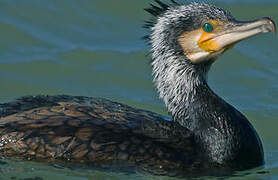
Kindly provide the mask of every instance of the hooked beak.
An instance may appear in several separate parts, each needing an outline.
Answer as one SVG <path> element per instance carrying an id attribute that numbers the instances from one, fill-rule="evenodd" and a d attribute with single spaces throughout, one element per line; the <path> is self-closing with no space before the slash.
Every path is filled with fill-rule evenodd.
<path id="1" fill-rule="evenodd" d="M 213 48 L 210 48 L 210 52 L 216 52 L 226 50 L 231 48 L 234 44 L 250 37 L 252 37 L 261 33 L 272 32 L 274 35 L 276 32 L 276 26 L 274 22 L 274 21 L 269 18 L 265 17 L 257 20 L 244 22 L 242 21 L 236 21 L 231 24 L 226 25 L 226 27 L 216 33 L 211 34 L 211 36 L 199 43 L 208 44 L 214 44 Z"/>

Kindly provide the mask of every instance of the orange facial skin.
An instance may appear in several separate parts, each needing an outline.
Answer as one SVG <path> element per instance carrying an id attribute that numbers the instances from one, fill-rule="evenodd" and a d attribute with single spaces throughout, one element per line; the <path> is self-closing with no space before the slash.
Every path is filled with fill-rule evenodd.
<path id="1" fill-rule="evenodd" d="M 202 34 L 199 40 L 198 41 L 198 46 L 205 51 L 211 53 L 215 52 L 220 50 L 220 49 L 217 42 L 212 38 L 215 37 L 215 34 L 223 29 L 223 22 L 215 20 L 209 20 L 208 22 L 213 26 L 213 31 L 211 33 L 205 32 L 201 27 Z"/>

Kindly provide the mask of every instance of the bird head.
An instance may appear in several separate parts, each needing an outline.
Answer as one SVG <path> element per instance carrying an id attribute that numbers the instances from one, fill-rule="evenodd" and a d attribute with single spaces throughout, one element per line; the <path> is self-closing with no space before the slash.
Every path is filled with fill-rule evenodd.
<path id="1" fill-rule="evenodd" d="M 268 18 L 262 18 L 251 21 L 238 21 L 227 11 L 209 4 L 199 3 L 193 3 L 186 5 L 180 5 L 173 1 L 173 4 L 168 5 L 156 0 L 159 6 L 150 5 L 152 7 L 146 10 L 155 16 L 157 20 L 153 23 L 152 29 L 151 40 L 154 49 L 158 47 L 165 47 L 175 54 L 182 54 L 193 64 L 197 64 L 215 60 L 220 55 L 227 50 L 231 49 L 235 44 L 243 40 L 261 33 L 270 32 L 276 32 L 275 22 Z"/>
<path id="2" fill-rule="evenodd" d="M 147 38 L 151 44 L 152 62 L 153 75 L 155 85 L 159 92 L 160 96 L 164 101 L 168 110 L 174 117 L 187 116 L 182 109 L 189 107 L 190 103 L 194 101 L 194 94 L 200 85 L 207 85 L 207 73 L 212 63 L 222 54 L 233 47 L 237 43 L 243 40 L 261 33 L 268 32 L 276 32 L 275 23 L 269 18 L 262 18 L 252 21 L 238 21 L 227 11 L 215 6 L 203 3 L 192 3 L 185 5 L 179 4 L 173 0 L 168 4 L 164 3 L 159 0 L 154 0 L 156 5 L 152 4 L 145 10 L 153 15 L 152 19 L 146 22 L 145 27 L 150 29 L 150 34 Z"/>

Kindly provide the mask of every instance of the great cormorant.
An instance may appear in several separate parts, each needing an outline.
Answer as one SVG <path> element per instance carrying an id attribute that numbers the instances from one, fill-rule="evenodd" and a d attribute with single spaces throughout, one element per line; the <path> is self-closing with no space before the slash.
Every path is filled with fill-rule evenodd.
<path id="1" fill-rule="evenodd" d="M 264 156 L 262 144 L 255 130 L 245 116 L 214 93 L 207 84 L 207 74 L 213 62 L 223 53 L 239 41 L 264 32 L 276 32 L 275 23 L 269 18 L 263 18 L 253 21 L 244 22 L 238 21 L 228 12 L 215 6 L 203 3 L 191 3 L 187 5 L 181 5 L 174 1 L 168 4 L 155 0 L 157 4 L 145 9 L 154 16 L 145 26 L 150 29 L 151 33 L 148 37 L 151 47 L 154 83 L 161 97 L 165 103 L 173 121 L 169 121 L 164 117 L 148 111 L 133 108 L 122 104 L 99 98 L 82 97 L 61 95 L 57 96 L 30 96 L 21 98 L 13 102 L 0 104 L 0 151 L 2 157 L 17 157 L 40 160 L 53 161 L 60 160 L 67 162 L 103 167 L 134 167 L 138 169 L 161 175 L 195 174 L 250 169 L 264 164 Z"/>

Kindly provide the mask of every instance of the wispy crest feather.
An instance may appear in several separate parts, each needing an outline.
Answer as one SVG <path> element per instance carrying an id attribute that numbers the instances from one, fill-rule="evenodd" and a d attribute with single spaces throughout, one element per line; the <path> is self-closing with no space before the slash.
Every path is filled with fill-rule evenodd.
<path id="1" fill-rule="evenodd" d="M 153 16 L 151 19 L 145 21 L 145 25 L 144 23 L 143 28 L 150 29 L 156 24 L 156 21 L 158 17 L 166 12 L 170 7 L 179 6 L 180 4 L 174 0 L 170 0 L 170 3 L 165 3 L 159 0 L 155 0 L 153 1 L 157 3 L 156 4 L 150 3 L 150 7 L 143 9 L 147 12 Z M 148 34 L 142 38 L 145 39 L 147 41 L 150 39 Z"/>

